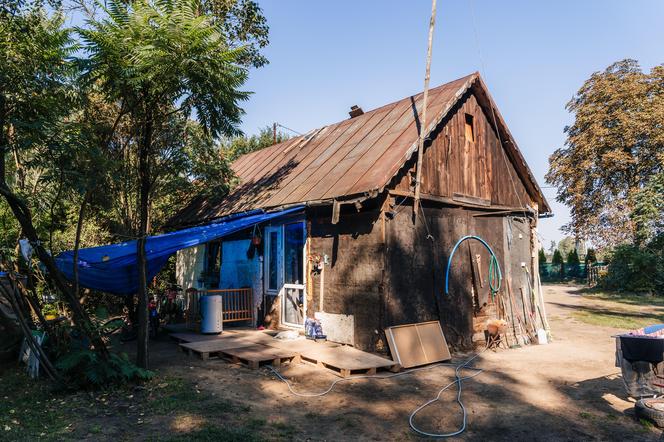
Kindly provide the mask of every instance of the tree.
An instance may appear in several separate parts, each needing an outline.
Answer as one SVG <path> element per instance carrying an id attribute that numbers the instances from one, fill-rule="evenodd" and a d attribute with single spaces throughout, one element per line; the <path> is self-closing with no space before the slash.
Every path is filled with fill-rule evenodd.
<path id="1" fill-rule="evenodd" d="M 580 270 L 580 261 L 578 253 L 575 247 L 567 255 L 566 265 L 569 275 L 574 277 L 579 276 Z"/>
<path id="2" fill-rule="evenodd" d="M 644 219 L 635 215 L 636 197 L 664 168 L 664 127 L 661 123 L 664 112 L 664 65 L 657 66 L 648 73 L 643 72 L 636 61 L 627 59 L 615 63 L 602 72 L 596 72 L 584 84 L 567 106 L 567 110 L 575 115 L 575 123 L 565 128 L 567 139 L 564 147 L 556 150 L 550 158 L 550 169 L 546 176 L 547 182 L 557 187 L 557 200 L 570 206 L 572 221 L 563 228 L 576 237 L 592 239 L 593 243 L 610 246 L 627 241 L 640 241 L 639 231 L 643 230 Z M 644 198 L 649 199 L 654 193 L 645 192 Z"/>
<path id="3" fill-rule="evenodd" d="M 540 248 L 538 254 L 538 260 L 540 265 L 548 263 L 547 262 L 547 258 L 545 252 L 543 248 Z"/>
<path id="4" fill-rule="evenodd" d="M 585 258 L 586 265 L 588 265 L 597 262 L 597 258 L 595 250 L 596 249 L 590 248 L 587 251 Z"/>
<path id="5" fill-rule="evenodd" d="M 85 29 L 78 29 L 89 57 L 83 60 L 88 80 L 98 85 L 107 102 L 119 103 L 118 119 L 126 118 L 134 136 L 137 155 L 139 224 L 137 249 L 139 278 L 139 335 L 137 363 L 142 368 L 148 367 L 148 298 L 146 272 L 145 239 L 149 231 L 149 211 L 151 195 L 159 184 L 155 179 L 155 146 L 161 134 L 169 128 L 169 119 L 178 114 L 186 116 L 195 115 L 205 133 L 212 137 L 237 135 L 242 112 L 238 102 L 248 99 L 248 93 L 239 90 L 246 80 L 248 71 L 240 64 L 246 54 L 242 47 L 232 48 L 215 17 L 201 11 L 203 4 L 189 0 L 163 0 L 156 2 L 138 0 L 125 4 L 118 0 L 108 2 L 107 16 L 100 19 L 92 18 Z"/>
<path id="6" fill-rule="evenodd" d="M 232 161 L 245 154 L 256 151 L 275 144 L 275 135 L 272 127 L 267 126 L 259 130 L 259 134 L 248 137 L 244 136 L 235 137 L 228 139 L 222 140 L 221 145 L 222 149 L 227 155 L 229 160 Z M 276 143 L 280 143 L 289 139 L 288 135 L 280 131 L 276 132 Z"/>
<path id="7" fill-rule="evenodd" d="M 664 233 L 664 172 L 660 172 L 652 177 L 644 186 L 643 188 L 638 190 L 634 196 L 634 209 L 632 213 L 632 220 L 636 228 L 636 236 L 638 244 L 644 244 L 651 241 Z"/>
<path id="8" fill-rule="evenodd" d="M 63 19 L 58 13 L 49 18 L 39 3 L 15 2 L 10 9 L 0 9 L 0 193 L 20 228 L 20 234 L 28 239 L 40 261 L 44 264 L 50 278 L 71 309 L 75 325 L 90 339 L 96 350 L 104 357 L 108 355 L 105 344 L 95 330 L 72 288 L 59 271 L 42 238 L 29 204 L 30 197 L 35 195 L 38 184 L 56 182 L 58 189 L 62 188 L 67 171 L 62 165 L 63 159 L 71 150 L 70 135 L 76 131 L 67 123 L 72 107 L 76 107 L 76 91 L 72 84 L 76 71 L 69 58 L 74 48 L 68 31 L 62 27 Z M 35 152 L 41 152 L 47 156 L 44 160 L 48 163 L 29 187 L 28 165 L 40 156 Z M 51 230 L 53 228 L 54 208 L 58 202 L 57 191 L 50 207 Z M 6 161 L 9 154 L 13 156 L 13 163 L 9 168 Z"/>
<path id="9" fill-rule="evenodd" d="M 559 266 L 559 272 L 561 279 L 564 275 L 564 264 L 563 257 L 561 253 L 558 249 L 555 249 L 553 254 L 551 263 L 555 266 Z"/>

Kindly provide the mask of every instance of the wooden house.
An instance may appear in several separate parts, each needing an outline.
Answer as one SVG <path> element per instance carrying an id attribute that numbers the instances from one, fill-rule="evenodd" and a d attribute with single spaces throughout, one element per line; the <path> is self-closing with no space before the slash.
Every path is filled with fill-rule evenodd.
<path id="1" fill-rule="evenodd" d="M 411 96 L 368 112 L 354 106 L 347 119 L 241 157 L 232 164 L 240 185 L 219 201 L 197 198 L 170 222 L 172 226 L 193 226 L 254 209 L 274 210 L 302 205 L 304 209 L 277 222 L 261 225 L 204 247 L 178 251 L 177 264 L 178 282 L 186 288 L 253 289 L 254 323 L 277 327 L 302 327 L 305 318 L 321 317 L 324 331 L 331 339 L 371 351 L 386 349 L 384 328 L 395 325 L 439 319 L 449 343 L 456 348 L 468 348 L 484 338 L 485 321 L 493 316 L 507 318 L 514 335 L 526 334 L 530 321 L 540 326 L 544 319 L 537 320 L 537 232 L 537 220 L 551 210 L 478 72 L 429 90 L 421 185 L 421 208 L 414 214 L 414 194 L 422 94 Z M 500 294 L 491 295 L 487 278 L 489 256 L 485 248 L 467 241 L 457 252 L 451 271 L 449 296 L 442 291 L 449 252 L 460 237 L 470 234 L 482 236 L 496 253 L 504 278 Z"/>

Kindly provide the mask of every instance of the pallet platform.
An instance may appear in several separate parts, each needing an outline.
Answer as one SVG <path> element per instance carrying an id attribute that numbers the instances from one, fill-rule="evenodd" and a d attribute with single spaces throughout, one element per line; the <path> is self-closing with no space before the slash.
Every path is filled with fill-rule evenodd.
<path id="1" fill-rule="evenodd" d="M 300 356 L 303 362 L 310 363 L 327 370 L 342 377 L 348 377 L 356 374 L 371 375 L 376 374 L 377 369 L 388 369 L 392 371 L 398 371 L 400 366 L 391 360 L 365 352 L 346 346 L 340 346 L 338 347 L 325 347 L 315 348 L 302 352 Z"/>
<path id="2" fill-rule="evenodd" d="M 201 359 L 206 360 L 213 356 L 223 356 L 223 352 L 230 349 L 255 345 L 254 343 L 242 338 L 237 338 L 229 337 L 227 338 L 219 339 L 195 342 L 183 343 L 179 345 L 179 348 L 190 355 L 194 354 L 198 355 Z"/>
<path id="3" fill-rule="evenodd" d="M 220 353 L 235 363 L 242 363 L 253 369 L 258 369 L 261 364 L 268 364 L 278 368 L 283 362 L 290 362 L 299 363 L 300 359 L 299 355 L 291 351 L 280 349 L 259 344 L 255 345 L 225 350 Z"/>
<path id="4" fill-rule="evenodd" d="M 209 334 L 211 335 L 203 335 L 198 333 L 190 332 L 181 332 L 177 333 L 172 333 L 168 336 L 175 340 L 179 343 L 183 343 L 200 342 L 220 339 L 225 336 L 221 334 L 217 335 Z"/>
<path id="5" fill-rule="evenodd" d="M 299 339 L 291 340 L 285 340 L 273 339 L 269 342 L 260 342 L 266 345 L 277 348 L 289 350 L 300 354 L 322 348 L 331 348 L 340 346 L 340 344 L 325 342 L 317 342 L 303 338 Z"/>

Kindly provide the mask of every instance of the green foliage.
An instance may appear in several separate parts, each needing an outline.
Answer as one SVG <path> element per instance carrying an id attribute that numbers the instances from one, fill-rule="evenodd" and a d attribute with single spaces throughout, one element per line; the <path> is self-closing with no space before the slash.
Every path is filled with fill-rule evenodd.
<path id="1" fill-rule="evenodd" d="M 248 137 L 244 136 L 235 137 L 228 139 L 222 140 L 221 147 L 230 162 L 245 154 L 256 151 L 275 144 L 273 128 L 266 126 L 259 131 L 259 134 Z M 276 139 L 276 143 L 280 143 L 289 139 L 289 135 L 277 130 Z"/>
<path id="2" fill-rule="evenodd" d="M 553 254 L 551 263 L 555 265 L 559 265 L 564 263 L 563 258 L 561 252 L 557 249 L 555 249 Z"/>
<path id="3" fill-rule="evenodd" d="M 114 0 L 108 3 L 107 18 L 89 21 L 86 28 L 77 29 L 88 57 L 81 60 L 87 79 L 98 83 L 103 94 L 110 100 L 119 100 L 130 115 L 146 124 L 153 124 L 155 130 L 172 112 L 181 112 L 186 116 L 194 112 L 202 127 L 213 136 L 237 134 L 243 110 L 237 105 L 248 98 L 249 94 L 238 90 L 247 79 L 247 70 L 238 63 L 245 50 L 243 47 L 231 48 L 227 40 L 210 16 L 199 13 L 198 2 L 187 0 L 164 0 L 157 2 L 137 0 L 126 5 L 122 1 Z"/>
<path id="4" fill-rule="evenodd" d="M 575 248 L 568 253 L 565 268 L 569 277 L 574 278 L 579 277 L 581 272 L 580 265 L 580 261 L 578 253 Z"/>
<path id="5" fill-rule="evenodd" d="M 538 254 L 538 260 L 541 266 L 541 264 L 543 264 L 547 263 L 547 258 L 545 252 L 543 248 L 540 248 Z"/>
<path id="6" fill-rule="evenodd" d="M 89 350 L 77 350 L 68 353 L 58 358 L 56 366 L 69 381 L 69 385 L 81 388 L 97 388 L 112 384 L 118 384 L 148 380 L 154 376 L 152 372 L 139 368 L 130 361 L 125 353 L 119 354 L 112 353 L 107 360 L 102 359 L 96 352 Z"/>
<path id="7" fill-rule="evenodd" d="M 644 246 L 626 244 L 616 247 L 612 252 L 607 274 L 602 281 L 602 286 L 607 289 L 638 292 L 646 292 L 660 295 L 664 295 L 664 233 L 660 235 Z"/>
<path id="8" fill-rule="evenodd" d="M 634 210 L 632 213 L 632 220 L 636 226 L 637 243 L 643 243 L 651 240 L 655 237 L 664 233 L 664 172 L 660 172 L 649 179 L 642 189 L 639 189 L 634 196 Z"/>
<path id="9" fill-rule="evenodd" d="M 568 253 L 566 263 L 569 265 L 576 265 L 580 264 L 580 259 L 578 253 L 576 249 L 573 249 Z"/>
<path id="10" fill-rule="evenodd" d="M 644 73 L 635 60 L 624 60 L 615 63 L 602 72 L 596 72 L 584 84 L 566 107 L 575 115 L 575 123 L 565 129 L 567 136 L 565 148 L 557 149 L 550 158 L 550 169 L 546 177 L 547 182 L 558 188 L 557 200 L 570 206 L 572 220 L 564 229 L 577 237 L 588 238 L 602 246 L 611 246 L 622 243 L 652 237 L 654 224 L 661 223 L 661 193 L 657 194 L 662 185 L 655 177 L 664 170 L 664 127 L 661 123 L 664 112 L 664 65 L 656 66 L 648 73 Z"/>
<path id="11" fill-rule="evenodd" d="M 596 263 L 598 260 L 596 254 L 595 249 L 591 248 L 589 248 L 586 253 L 585 260 L 586 264 L 592 263 Z"/>

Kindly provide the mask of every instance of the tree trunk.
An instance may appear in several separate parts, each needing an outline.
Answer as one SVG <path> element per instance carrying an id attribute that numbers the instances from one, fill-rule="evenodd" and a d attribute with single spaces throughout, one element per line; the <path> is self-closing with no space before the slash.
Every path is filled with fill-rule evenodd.
<path id="1" fill-rule="evenodd" d="M 147 370 L 148 366 L 149 322 L 147 276 L 147 264 L 145 247 L 148 225 L 150 180 L 149 154 L 152 138 L 152 125 L 151 116 L 148 112 L 143 129 L 142 138 L 139 144 L 139 230 L 137 245 L 138 283 L 138 324 L 139 322 L 136 365 Z"/>
<path id="2" fill-rule="evenodd" d="M 88 196 L 88 192 L 86 191 L 80 207 L 78 216 L 75 239 L 73 261 L 73 278 L 74 288 L 73 290 L 76 297 L 80 297 L 79 288 L 79 269 L 78 265 L 80 244 L 81 233 L 84 220 Z"/>

